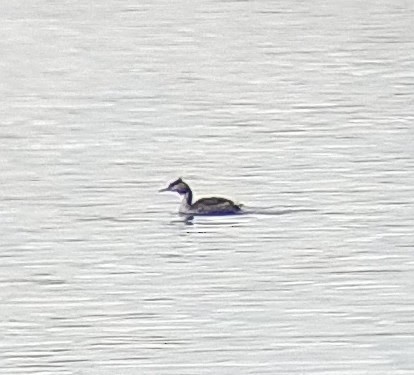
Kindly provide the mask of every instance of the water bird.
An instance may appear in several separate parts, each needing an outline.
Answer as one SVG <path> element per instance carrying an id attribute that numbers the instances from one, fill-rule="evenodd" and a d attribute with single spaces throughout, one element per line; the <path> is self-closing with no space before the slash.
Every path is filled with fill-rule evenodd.
<path id="1" fill-rule="evenodd" d="M 160 190 L 160 192 L 170 191 L 172 192 L 176 192 L 182 196 L 182 201 L 178 212 L 182 214 L 199 215 L 225 215 L 241 213 L 241 205 L 235 203 L 229 199 L 218 197 L 202 198 L 193 203 L 192 204 L 193 194 L 188 184 L 183 181 L 182 178 L 178 178 L 178 179 L 169 184 L 166 188 Z"/>

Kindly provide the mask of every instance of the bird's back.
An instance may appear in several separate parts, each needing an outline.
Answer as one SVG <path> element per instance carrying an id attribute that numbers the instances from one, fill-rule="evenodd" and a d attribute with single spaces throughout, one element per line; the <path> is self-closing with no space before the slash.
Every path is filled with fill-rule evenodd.
<path id="1" fill-rule="evenodd" d="M 202 198 L 198 200 L 193 204 L 191 206 L 191 210 L 198 213 L 214 213 L 218 214 L 235 213 L 241 210 L 240 206 L 239 206 L 229 199 L 217 197 L 211 197 L 209 198 Z"/>

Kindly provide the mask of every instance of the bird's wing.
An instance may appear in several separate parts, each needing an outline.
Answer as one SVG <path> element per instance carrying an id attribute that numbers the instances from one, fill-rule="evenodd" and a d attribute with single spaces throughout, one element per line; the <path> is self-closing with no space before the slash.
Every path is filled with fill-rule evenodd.
<path id="1" fill-rule="evenodd" d="M 209 206 L 220 205 L 225 204 L 234 205 L 234 203 L 228 199 L 215 197 L 210 197 L 212 198 L 202 198 L 196 201 L 193 205 L 195 208 L 199 206 L 200 205 Z"/>

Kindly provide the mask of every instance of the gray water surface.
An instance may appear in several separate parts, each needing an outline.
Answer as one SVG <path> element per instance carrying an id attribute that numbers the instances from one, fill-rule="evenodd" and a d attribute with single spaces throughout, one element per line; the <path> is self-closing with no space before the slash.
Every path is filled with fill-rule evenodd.
<path id="1" fill-rule="evenodd" d="M 414 5 L 408 1 L 162 1 L 49 2 L 4 2 L 0 7 L 0 165 L 0 374 L 237 374 L 412 375 L 414 369 Z M 178 215 L 178 197 L 156 191 L 181 175 L 199 196 L 221 195 L 246 204 L 247 215 L 199 218 L 187 221 Z"/>

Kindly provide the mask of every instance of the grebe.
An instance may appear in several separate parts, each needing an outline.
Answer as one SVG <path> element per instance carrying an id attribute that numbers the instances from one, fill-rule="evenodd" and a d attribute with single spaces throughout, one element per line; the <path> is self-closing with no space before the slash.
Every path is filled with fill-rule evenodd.
<path id="1" fill-rule="evenodd" d="M 233 201 L 223 198 L 213 197 L 200 199 L 193 203 L 192 202 L 192 192 L 189 186 L 180 178 L 173 182 L 166 188 L 160 190 L 160 192 L 169 191 L 176 192 L 183 196 L 182 202 L 178 211 L 183 214 L 214 215 L 223 215 L 240 213 L 241 209 L 241 205 L 236 205 Z"/>

